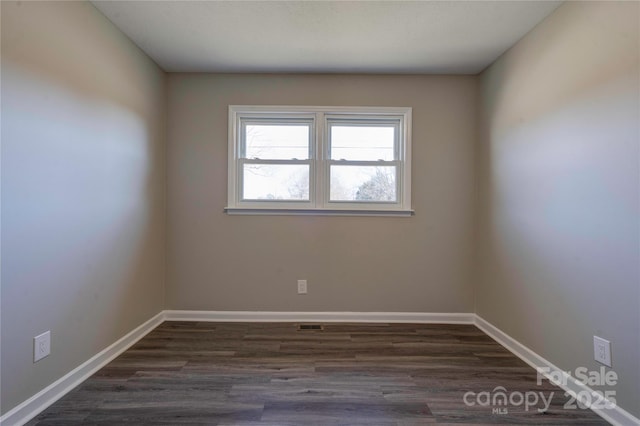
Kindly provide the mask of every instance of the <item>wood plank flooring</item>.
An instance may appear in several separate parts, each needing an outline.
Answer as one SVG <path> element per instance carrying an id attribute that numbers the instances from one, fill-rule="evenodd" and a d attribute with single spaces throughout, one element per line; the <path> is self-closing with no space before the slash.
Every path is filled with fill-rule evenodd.
<path id="1" fill-rule="evenodd" d="M 588 409 L 567 410 L 562 407 L 567 400 L 562 390 L 545 381 L 539 387 L 536 383 L 536 372 L 473 325 L 383 324 L 326 324 L 323 331 L 299 331 L 293 323 L 229 323 L 165 322 L 123 354 L 31 421 L 28 425 L 183 425 L 390 425 L 397 426 L 443 424 L 563 424 L 598 425 L 607 423 Z M 523 404 L 486 406 L 478 404 L 477 393 L 491 392 L 500 385 L 507 393 L 531 391 L 551 399 L 550 409 L 541 414 L 542 402 L 526 410 Z M 476 392 L 466 399 L 477 404 L 470 406 L 464 403 L 466 392 Z M 507 409 L 499 414 L 493 408 Z"/>

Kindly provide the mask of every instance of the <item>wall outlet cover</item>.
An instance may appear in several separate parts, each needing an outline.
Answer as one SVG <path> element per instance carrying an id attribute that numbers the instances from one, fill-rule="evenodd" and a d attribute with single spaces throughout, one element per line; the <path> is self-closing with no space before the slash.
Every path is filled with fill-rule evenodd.
<path id="1" fill-rule="evenodd" d="M 34 338 L 34 363 L 49 355 L 51 350 L 51 337 L 50 330 L 46 332 L 41 334 L 35 337 Z"/>
<path id="2" fill-rule="evenodd" d="M 611 346 L 610 341 L 604 339 L 594 335 L 593 343 L 594 341 L 594 359 L 599 362 L 609 367 L 613 366 L 612 365 L 611 360 Z"/>

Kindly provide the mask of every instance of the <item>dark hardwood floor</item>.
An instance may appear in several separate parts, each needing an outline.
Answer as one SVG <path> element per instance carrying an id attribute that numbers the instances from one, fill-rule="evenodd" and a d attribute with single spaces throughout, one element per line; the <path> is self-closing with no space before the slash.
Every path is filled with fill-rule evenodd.
<path id="1" fill-rule="evenodd" d="M 29 425 L 122 424 L 283 425 L 354 425 L 497 424 L 608 424 L 588 409 L 567 410 L 562 407 L 568 400 L 563 391 L 545 381 L 537 386 L 535 371 L 473 325 L 386 324 L 326 324 L 323 331 L 300 331 L 292 323 L 233 323 L 165 322 L 123 354 L 31 421 Z M 543 401 L 527 409 L 514 391 L 533 402 L 533 393 L 552 399 L 549 409 L 542 414 Z M 491 405 L 487 399 L 502 390 L 512 396 L 513 405 Z"/>

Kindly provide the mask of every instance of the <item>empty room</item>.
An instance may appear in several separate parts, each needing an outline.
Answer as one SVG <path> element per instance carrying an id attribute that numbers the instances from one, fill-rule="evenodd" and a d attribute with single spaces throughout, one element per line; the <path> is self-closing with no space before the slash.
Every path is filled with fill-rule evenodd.
<path id="1" fill-rule="evenodd" d="M 640 2 L 632 1 L 9 1 L 0 1 L 1 232 L 0 237 L 0 425 L 424 425 L 429 424 L 640 425 Z"/>

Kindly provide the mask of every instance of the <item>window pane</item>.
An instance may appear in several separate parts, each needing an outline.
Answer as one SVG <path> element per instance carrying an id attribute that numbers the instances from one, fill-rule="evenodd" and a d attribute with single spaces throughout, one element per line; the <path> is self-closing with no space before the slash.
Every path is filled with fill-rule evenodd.
<path id="1" fill-rule="evenodd" d="M 396 166 L 344 166 L 332 165 L 330 172 L 330 201 L 337 201 L 389 202 L 397 202 L 396 189 Z"/>
<path id="2" fill-rule="evenodd" d="M 253 164 L 244 164 L 243 175 L 243 199 L 248 200 L 284 200 L 305 201 L 309 200 L 309 165 L 275 165 Z"/>
<path id="3" fill-rule="evenodd" d="M 378 126 L 372 127 L 353 125 L 332 125 L 330 129 L 331 135 L 331 159 L 336 160 L 351 160 L 372 161 L 383 160 L 390 161 L 395 160 L 395 127 L 391 126 L 387 127 Z"/>
<path id="4" fill-rule="evenodd" d="M 264 124 L 245 124 L 245 158 L 256 159 L 309 159 L 309 143 L 310 125 L 303 125 L 297 124 L 293 125 L 281 124 L 276 125 Z"/>

